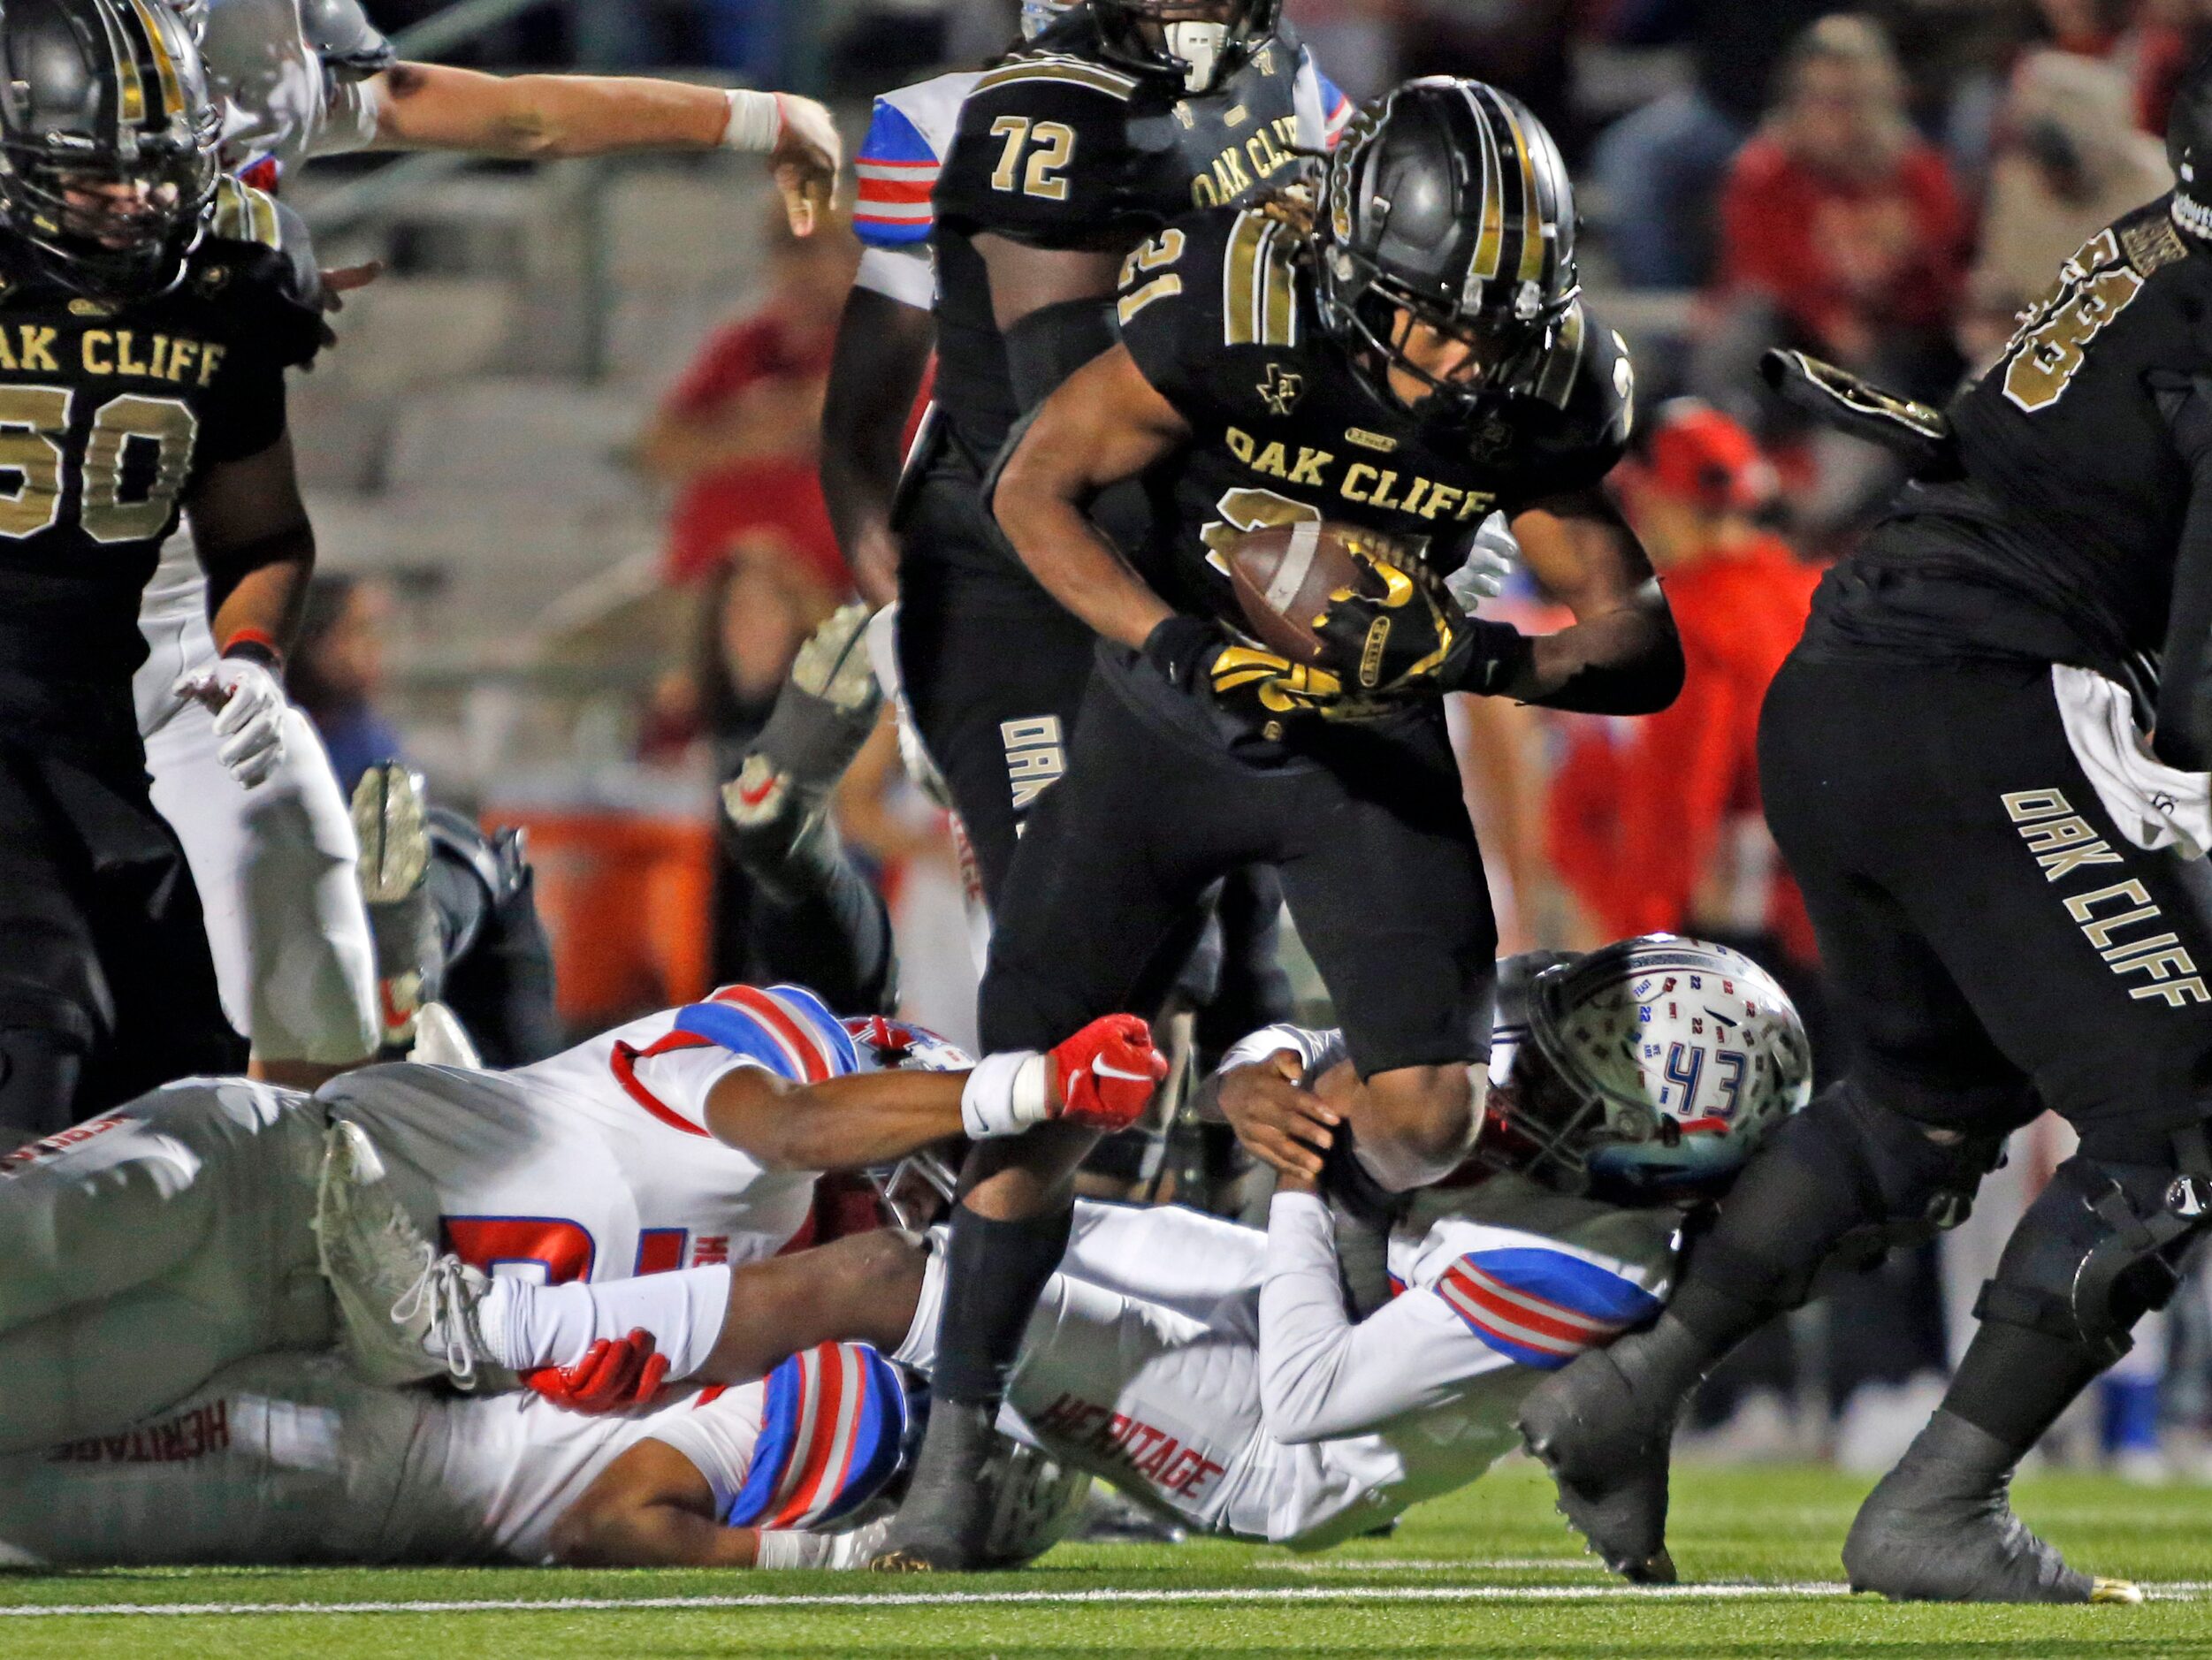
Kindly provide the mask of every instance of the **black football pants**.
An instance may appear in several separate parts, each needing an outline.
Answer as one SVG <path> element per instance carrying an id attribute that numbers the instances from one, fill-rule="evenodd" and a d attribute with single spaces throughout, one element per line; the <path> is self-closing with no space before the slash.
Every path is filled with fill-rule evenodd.
<path id="1" fill-rule="evenodd" d="M 1840 1019 L 1850 1030 L 1856 1081 L 1873 1100 L 1926 1124 L 1988 1133 L 2012 1128 L 2037 1110 L 2025 1087 L 2118 1158 L 2131 1143 L 2162 1149 L 2167 1132 L 2212 1111 L 2212 927 L 2175 855 L 2139 849 L 2120 834 L 2068 745 L 2048 666 L 1805 659 L 1792 657 L 1771 687 L 1761 723 L 1759 759 L 1768 822 L 1805 895 Z"/>
<path id="2" fill-rule="evenodd" d="M 1341 726 L 1315 731 L 1304 754 L 1278 765 L 1256 765 L 1137 712 L 1113 671 L 1101 670 L 1083 701 L 1066 779 L 1041 802 L 1017 855 L 1001 902 L 980 1007 L 985 1050 L 1050 1047 L 1099 1016 L 1125 1009 L 1158 948 L 1209 886 L 1241 864 L 1275 865 L 1300 933 L 1332 994 L 1361 1076 L 1414 1066 L 1477 1061 L 1488 1054 L 1497 938 L 1485 879 L 1440 707 L 1388 727 Z"/>

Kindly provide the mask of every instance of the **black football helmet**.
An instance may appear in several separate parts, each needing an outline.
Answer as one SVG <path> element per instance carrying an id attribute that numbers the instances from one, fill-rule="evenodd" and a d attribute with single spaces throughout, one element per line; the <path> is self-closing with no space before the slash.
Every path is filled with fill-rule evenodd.
<path id="1" fill-rule="evenodd" d="M 150 298 L 174 287 L 210 222 L 217 179 L 220 118 L 188 27 L 174 9 L 158 0 L 6 0 L 0 6 L 0 225 L 22 243 L 41 271 L 75 292 L 111 303 Z"/>
<path id="2" fill-rule="evenodd" d="M 2166 155 L 2178 180 L 2171 212 L 2178 227 L 2196 238 L 2212 240 L 2212 52 L 2208 52 L 2193 66 L 2177 90 L 2170 114 L 2165 140 Z"/>
<path id="3" fill-rule="evenodd" d="M 1092 0 L 1091 8 L 1098 26 L 1104 57 L 1145 72 L 1173 75 L 1191 94 L 1209 93 L 1247 57 L 1273 37 L 1281 16 L 1282 0 L 1231 0 L 1229 21 L 1216 20 L 1224 6 L 1203 0 Z"/>
<path id="4" fill-rule="evenodd" d="M 1437 77 L 1402 85 L 1358 116 L 1328 164 L 1318 220 L 1318 295 L 1323 323 L 1349 350 L 1371 388 L 1391 403 L 1388 370 L 1401 369 L 1431 390 L 1423 407 L 1451 418 L 1468 419 L 1497 396 L 1529 391 L 1580 290 L 1575 248 L 1576 222 L 1569 179 L 1557 148 L 1543 124 L 1518 100 L 1483 82 Z M 1401 309 L 1435 328 L 1481 342 L 1484 372 L 1466 385 L 1437 380 L 1407 359 L 1395 339 Z"/>

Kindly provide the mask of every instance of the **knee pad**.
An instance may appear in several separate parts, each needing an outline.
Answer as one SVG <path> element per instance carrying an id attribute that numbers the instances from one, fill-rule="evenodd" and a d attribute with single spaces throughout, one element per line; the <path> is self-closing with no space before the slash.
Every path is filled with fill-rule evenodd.
<path id="1" fill-rule="evenodd" d="M 1765 1306 L 1797 1307 L 1814 1293 L 1815 1282 L 1831 1267 L 1850 1270 L 1868 1268 L 1894 1249 L 1922 1243 L 1965 1220 L 1980 1181 L 2002 1156 L 2000 1138 L 1970 1138 L 1951 1143 L 1934 1140 L 1926 1127 L 1869 1099 L 1848 1081 L 1825 1088 L 1804 1110 L 1783 1122 L 1754 1161 L 1788 1161 L 1802 1173 L 1796 1183 L 1783 1184 L 1797 1195 L 1789 1207 L 1797 1215 L 1808 1183 L 1822 1195 L 1810 1208 L 1821 1215 L 1863 1219 L 1834 1233 L 1826 1247 L 1792 1258 L 1745 1252 L 1717 1237 L 1701 1243 L 1698 1250 L 1709 1263 L 1727 1260 L 1720 1271 Z M 1768 1190 L 1767 1205 L 1781 1202 Z"/>
<path id="2" fill-rule="evenodd" d="M 1938 1141 L 1927 1127 L 1875 1101 L 1847 1081 L 1823 1091 L 1804 1111 L 1786 1121 L 1773 1139 L 1785 1154 L 1857 1187 L 1862 1209 L 1877 1217 L 1887 1246 L 1921 1243 L 1965 1220 L 1982 1178 L 1999 1162 L 2003 1138 L 1982 1136 Z"/>
<path id="3" fill-rule="evenodd" d="M 1978 1320 L 2038 1330 L 2074 1344 L 2107 1366 L 2132 1348 L 2131 1329 L 2145 1312 L 2164 1306 L 2179 1283 L 2179 1261 L 2193 1240 L 2212 1224 L 2212 1165 L 2201 1126 L 2177 1138 L 2174 1156 L 2156 1163 L 2118 1163 L 2080 1154 L 2063 1164 L 2014 1230 L 1994 1278 L 1984 1285 L 1974 1311 Z"/>

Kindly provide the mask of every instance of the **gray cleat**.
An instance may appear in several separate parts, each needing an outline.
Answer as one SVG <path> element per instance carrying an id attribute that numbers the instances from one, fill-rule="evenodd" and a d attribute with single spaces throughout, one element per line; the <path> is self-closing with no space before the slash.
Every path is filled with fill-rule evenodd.
<path id="1" fill-rule="evenodd" d="M 400 763 L 386 761 L 370 766 L 357 783 L 351 802 L 351 818 L 360 849 L 357 879 L 374 941 L 382 1044 L 403 1051 L 413 1042 L 418 1008 L 435 989 L 425 986 L 432 973 L 436 925 L 426 879 L 432 854 L 422 781 Z"/>
<path id="2" fill-rule="evenodd" d="M 2013 1455 L 1996 1438 L 1949 1411 L 1938 1411 L 1898 1465 L 1875 1488 L 1857 1514 L 1842 1550 L 1843 1562 L 1852 1590 L 1877 1592 L 1895 1601 L 2067 1603 L 2132 1603 L 2143 1601 L 2141 1590 L 2124 1580 L 2094 1578 L 2070 1568 L 2057 1551 L 2033 1534 L 2012 1512 L 2008 1499 Z"/>
<path id="3" fill-rule="evenodd" d="M 1555 1479 L 1560 1512 L 1613 1571 L 1636 1583 L 1674 1584 L 1677 1574 L 1665 1542 L 1672 1434 L 1679 1414 L 1699 1378 L 1702 1355 L 1696 1340 L 1670 1315 L 1663 1315 L 1653 1329 L 1621 1338 L 1610 1347 L 1586 1352 L 1537 1385 L 1523 1403 L 1517 1424 L 1528 1451 L 1544 1463 Z"/>

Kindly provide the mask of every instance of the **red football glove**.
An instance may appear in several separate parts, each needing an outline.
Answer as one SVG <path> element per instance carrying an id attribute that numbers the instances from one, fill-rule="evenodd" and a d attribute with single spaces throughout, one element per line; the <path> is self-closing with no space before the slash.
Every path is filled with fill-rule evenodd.
<path id="1" fill-rule="evenodd" d="M 1112 1015 L 1095 1021 L 1050 1052 L 1059 1085 L 1059 1120 L 1110 1132 L 1127 1129 L 1143 1115 L 1168 1070 L 1168 1061 L 1155 1049 L 1148 1023 L 1132 1015 Z"/>
<path id="2" fill-rule="evenodd" d="M 652 1334 L 638 1328 L 621 1340 L 601 1339 L 592 1344 L 582 1359 L 566 1367 L 544 1367 L 524 1374 L 522 1381 L 531 1390 L 561 1408 L 588 1415 L 601 1415 L 652 1403 L 670 1367 L 667 1356 L 659 1353 Z"/>

